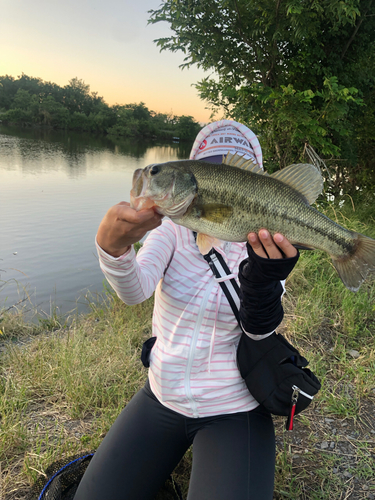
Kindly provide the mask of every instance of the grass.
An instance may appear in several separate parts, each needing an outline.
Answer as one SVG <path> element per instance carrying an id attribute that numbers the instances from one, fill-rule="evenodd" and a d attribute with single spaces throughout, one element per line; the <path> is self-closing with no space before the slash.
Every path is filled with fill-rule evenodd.
<path id="1" fill-rule="evenodd" d="M 0 451 L 1 471 L 0 500 L 23 499 L 30 486 L 54 460 L 83 451 L 96 449 L 118 414 L 133 395 L 144 384 L 147 374 L 140 361 L 140 352 L 143 341 L 150 336 L 153 300 L 128 308 L 108 291 L 101 303 L 92 303 L 90 314 L 68 320 L 54 314 L 35 323 L 26 322 L 20 309 L 0 314 L 1 341 L 0 382 Z M 292 434 L 283 430 L 284 419 L 276 417 L 277 439 L 277 457 L 275 499 L 327 499 L 366 498 L 367 492 L 375 491 L 375 475 L 373 465 L 375 454 L 375 433 L 373 413 L 375 409 L 375 289 L 373 277 L 369 279 L 355 295 L 344 288 L 327 256 L 319 252 L 305 252 L 286 284 L 287 291 L 284 298 L 285 316 L 281 331 L 309 359 L 311 368 L 322 381 L 322 388 L 312 406 L 298 417 Z M 340 212 L 326 206 L 327 215 L 350 228 L 375 237 L 375 223 L 371 209 L 366 205 L 350 214 L 351 204 Z M 186 495 L 191 463 L 191 449 L 175 471 L 176 478 Z M 327 448 L 322 448 L 321 442 L 331 443 Z"/>
<path id="2" fill-rule="evenodd" d="M 144 382 L 147 374 L 139 359 L 141 344 L 151 333 L 152 300 L 129 309 L 112 296 L 108 296 L 106 303 L 99 306 L 94 304 L 90 313 L 62 328 L 42 331 L 40 324 L 27 328 L 28 324 L 24 324 L 20 315 L 16 318 L 8 315 L 3 321 L 3 331 L 10 334 L 1 356 L 0 401 L 1 428 L 0 435 L 0 457 L 3 475 L 3 489 L 16 488 L 26 483 L 32 483 L 40 472 L 44 471 L 51 462 L 67 454 L 72 454 L 83 449 L 95 449 L 125 404 Z"/>

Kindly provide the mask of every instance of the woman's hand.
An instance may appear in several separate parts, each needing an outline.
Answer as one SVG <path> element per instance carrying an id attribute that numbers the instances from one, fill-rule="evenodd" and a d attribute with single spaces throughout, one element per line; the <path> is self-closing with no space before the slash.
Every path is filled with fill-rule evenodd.
<path id="1" fill-rule="evenodd" d="M 100 247 L 111 256 L 118 257 L 122 255 L 128 250 L 130 246 L 143 238 L 147 232 L 159 226 L 161 223 L 163 216 L 155 213 L 153 209 L 148 209 L 137 211 L 131 208 L 129 203 L 125 202 L 122 202 L 110 208 L 100 224 L 97 235 L 97 241 Z"/>
<path id="2" fill-rule="evenodd" d="M 240 263 L 239 276 L 241 295 L 240 315 L 241 325 L 246 333 L 256 336 L 267 335 L 278 327 L 283 317 L 283 309 L 281 300 L 284 290 L 282 281 L 286 280 L 299 259 L 299 251 L 282 235 L 278 232 L 272 237 L 267 229 L 262 229 L 257 233 L 249 233 L 247 247 L 248 257 Z"/>
<path id="3" fill-rule="evenodd" d="M 260 257 L 274 259 L 279 259 L 293 257 L 297 256 L 297 249 L 281 234 L 276 232 L 272 239 L 272 237 L 267 229 L 261 229 L 258 234 L 254 233 L 249 233 L 248 237 L 248 241 L 254 252 Z"/>

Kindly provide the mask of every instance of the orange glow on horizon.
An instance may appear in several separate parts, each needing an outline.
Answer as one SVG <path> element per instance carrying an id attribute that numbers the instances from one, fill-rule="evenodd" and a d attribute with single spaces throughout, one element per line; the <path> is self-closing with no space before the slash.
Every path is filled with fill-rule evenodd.
<path id="1" fill-rule="evenodd" d="M 201 101 L 193 84 L 211 75 L 196 67 L 181 70 L 180 66 L 184 61 L 184 54 L 158 50 L 155 39 L 171 36 L 172 32 L 166 23 L 148 24 L 149 10 L 159 8 L 160 0 L 146 0 L 134 3 L 129 0 L 108 0 L 104 2 L 89 2 L 78 0 L 63 2 L 50 2 L 45 9 L 40 2 L 33 3 L 28 0 L 18 0 L 3 4 L 0 20 L 0 75 L 6 74 L 16 77 L 24 73 L 31 77 L 36 77 L 64 86 L 75 76 L 89 85 L 92 92 L 97 92 L 109 105 L 144 102 L 149 109 L 161 113 L 192 116 L 197 121 L 205 123 L 209 121 L 211 111 L 206 109 L 206 103 Z"/>
<path id="2" fill-rule="evenodd" d="M 98 93 L 109 106 L 143 102 L 151 110 L 158 113 L 172 114 L 177 116 L 186 115 L 192 116 L 196 121 L 202 123 L 209 123 L 211 111 L 206 108 L 207 104 L 199 98 L 196 90 L 189 82 L 182 95 L 178 88 L 177 81 L 175 89 L 168 88 L 164 89 L 160 86 L 155 89 L 144 88 L 140 91 L 139 86 L 130 84 L 133 82 L 126 81 L 123 86 L 104 76 L 81 70 L 66 77 L 68 71 L 53 67 L 46 68 L 43 61 L 38 61 L 34 56 L 32 63 L 28 61 L 20 63 L 16 62 L 16 57 L 9 57 L 9 52 L 0 62 L 0 76 L 7 75 L 17 78 L 23 73 L 31 77 L 40 78 L 44 81 L 50 81 L 62 87 L 68 84 L 71 79 L 75 77 L 82 79 L 85 83 L 90 85 L 90 91 Z M 170 97 L 175 93 L 175 99 Z"/>

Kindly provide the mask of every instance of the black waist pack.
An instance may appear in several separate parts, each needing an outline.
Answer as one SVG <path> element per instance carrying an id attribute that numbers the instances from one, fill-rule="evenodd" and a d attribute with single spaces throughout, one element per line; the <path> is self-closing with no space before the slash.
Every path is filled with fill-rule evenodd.
<path id="1" fill-rule="evenodd" d="M 144 367 L 149 368 L 150 364 L 150 359 L 151 351 L 156 341 L 157 337 L 153 336 L 148 339 L 143 343 L 141 355 L 141 360 L 144 366 Z"/>
<path id="2" fill-rule="evenodd" d="M 241 336 L 237 352 L 237 361 L 239 370 L 250 392 L 256 400 L 274 415 L 288 416 L 286 424 L 287 430 L 293 430 L 293 416 L 306 409 L 322 386 L 316 376 L 307 368 L 308 362 L 282 335 L 275 332 L 268 337 L 261 340 L 253 340 L 244 333 Z"/>

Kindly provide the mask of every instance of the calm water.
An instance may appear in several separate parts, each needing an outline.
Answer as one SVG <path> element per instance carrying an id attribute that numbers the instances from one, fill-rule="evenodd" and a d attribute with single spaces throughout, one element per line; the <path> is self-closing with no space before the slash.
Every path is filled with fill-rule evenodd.
<path id="1" fill-rule="evenodd" d="M 97 227 L 108 208 L 120 201 L 128 201 L 133 171 L 150 163 L 187 158 L 190 150 L 190 145 L 145 143 L 132 140 L 115 144 L 108 140 L 68 133 L 45 132 L 29 130 L 17 131 L 0 126 L 0 307 L 8 307 L 28 295 L 33 305 L 46 314 L 50 314 L 51 308 L 56 306 L 60 314 L 66 314 L 75 309 L 85 311 L 87 307 L 87 296 L 95 296 L 103 290 L 103 276 L 99 268 L 94 243 Z"/>

